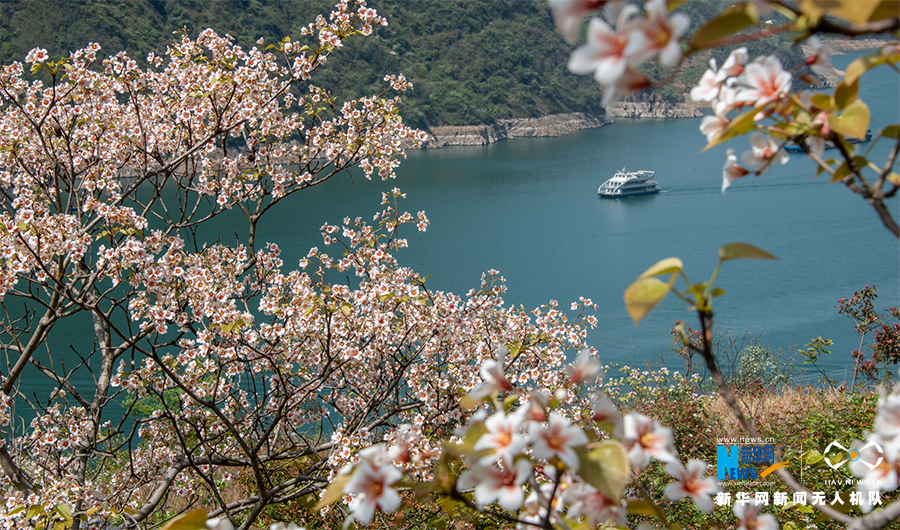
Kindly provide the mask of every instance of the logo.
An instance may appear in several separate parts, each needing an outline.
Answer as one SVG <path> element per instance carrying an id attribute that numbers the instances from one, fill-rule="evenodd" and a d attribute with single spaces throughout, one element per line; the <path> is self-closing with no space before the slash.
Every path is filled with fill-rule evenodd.
<path id="1" fill-rule="evenodd" d="M 775 466 L 775 445 L 717 445 L 717 480 L 755 480 L 766 476 L 779 467 L 785 466 Z M 760 472 L 759 466 L 768 465 L 769 467 Z"/>
<path id="2" fill-rule="evenodd" d="M 837 469 L 849 460 L 850 462 L 859 461 L 871 470 L 880 465 L 883 460 L 883 451 L 880 445 L 873 441 L 866 438 L 868 443 L 859 449 L 848 449 L 836 440 L 832 442 L 828 445 L 823 453 L 825 462 L 833 469 Z M 879 456 L 874 464 L 864 460 L 860 460 L 862 454 L 868 447 L 875 447 Z M 834 459 L 830 458 L 832 453 L 839 455 Z M 839 462 L 833 462 L 838 458 L 842 458 Z M 833 450 L 834 448 L 841 451 Z"/>

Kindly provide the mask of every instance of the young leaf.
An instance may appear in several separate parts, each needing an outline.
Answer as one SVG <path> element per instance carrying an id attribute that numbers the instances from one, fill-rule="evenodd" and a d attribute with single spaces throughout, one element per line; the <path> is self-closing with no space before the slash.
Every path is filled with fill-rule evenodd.
<path id="1" fill-rule="evenodd" d="M 628 499 L 627 508 L 628 513 L 655 517 L 660 518 L 660 510 L 653 502 L 642 499 Z"/>
<path id="2" fill-rule="evenodd" d="M 859 87 L 858 81 L 855 81 L 849 84 L 845 83 L 840 83 L 836 88 L 834 95 L 835 106 L 839 109 L 844 109 L 849 104 L 855 100 L 857 96 Z"/>
<path id="3" fill-rule="evenodd" d="M 207 512 L 203 509 L 196 509 L 186 514 L 184 514 L 174 519 L 161 528 L 161 530 L 207 530 L 206 522 L 207 520 Z"/>
<path id="4" fill-rule="evenodd" d="M 738 242 L 734 242 L 722 246 L 719 250 L 719 257 L 722 262 L 734 259 L 769 259 L 776 260 L 778 258 L 771 254 L 752 245 Z"/>
<path id="5" fill-rule="evenodd" d="M 865 73 L 871 69 L 887 62 L 897 62 L 897 59 L 890 56 L 883 56 L 878 54 L 861 57 L 855 60 L 847 67 L 842 84 L 850 84 L 854 83 Z"/>
<path id="6" fill-rule="evenodd" d="M 900 125 L 894 124 L 886 127 L 881 131 L 880 135 L 887 138 L 898 139 L 900 136 Z"/>
<path id="7" fill-rule="evenodd" d="M 654 277 L 638 279 L 627 288 L 624 294 L 624 300 L 626 305 L 626 309 L 636 325 L 655 307 L 661 302 L 668 293 L 675 278 L 674 273 L 669 284 L 667 284 Z"/>
<path id="8" fill-rule="evenodd" d="M 314 511 L 318 511 L 342 499 L 344 494 L 343 490 L 352 477 L 354 473 L 347 473 L 345 474 L 338 474 L 333 481 L 329 484 L 321 498 L 314 508 Z"/>
<path id="9" fill-rule="evenodd" d="M 826 94 L 822 93 L 815 93 L 810 99 L 811 103 L 820 109 L 827 110 L 832 109 L 832 101 L 831 97 Z"/>
<path id="10" fill-rule="evenodd" d="M 837 182 L 848 176 L 852 175 L 853 173 L 848 163 L 845 161 L 836 171 L 829 183 Z M 867 158 L 860 156 L 854 156 L 853 159 L 857 168 L 864 168 L 868 163 Z"/>
<path id="11" fill-rule="evenodd" d="M 675 273 L 680 272 L 683 268 L 683 263 L 679 258 L 673 257 L 672 257 L 661 260 L 652 266 L 639 276 L 639 279 L 671 273 Z"/>
<path id="12" fill-rule="evenodd" d="M 630 471 L 627 454 L 621 443 L 611 440 L 605 440 L 589 451 L 577 449 L 580 461 L 579 476 L 610 499 L 615 501 L 620 499 L 630 478 Z"/>
<path id="13" fill-rule="evenodd" d="M 699 29 L 689 44 L 696 49 L 703 49 L 709 47 L 719 40 L 742 30 L 758 22 L 758 17 L 756 6 L 750 2 L 737 4 L 726 10 Z"/>
<path id="14" fill-rule="evenodd" d="M 710 142 L 706 145 L 702 151 L 705 151 L 733 137 L 745 134 L 754 129 L 755 123 L 754 118 L 759 111 L 758 109 L 753 108 L 741 114 L 735 118 Z"/>
<path id="15" fill-rule="evenodd" d="M 870 118 L 870 112 L 868 106 L 861 100 L 855 99 L 844 108 L 843 113 L 839 116 L 829 116 L 828 120 L 829 124 L 834 131 L 844 136 L 860 139 L 864 139 L 869 126 Z"/>

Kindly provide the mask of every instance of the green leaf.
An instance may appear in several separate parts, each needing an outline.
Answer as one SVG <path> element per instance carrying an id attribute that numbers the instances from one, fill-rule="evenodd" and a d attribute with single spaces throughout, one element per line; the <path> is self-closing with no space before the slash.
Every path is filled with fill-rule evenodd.
<path id="1" fill-rule="evenodd" d="M 589 451 L 582 449 L 577 450 L 580 462 L 579 476 L 614 502 L 619 501 L 630 478 L 630 470 L 627 453 L 620 442 L 612 440 L 605 440 Z"/>
<path id="2" fill-rule="evenodd" d="M 639 276 L 639 279 L 666 274 L 680 272 L 683 268 L 683 263 L 679 258 L 673 257 L 672 257 L 661 260 L 652 266 Z"/>
<path id="3" fill-rule="evenodd" d="M 627 512 L 631 514 L 650 516 L 660 518 L 660 512 L 657 506 L 652 502 L 642 499 L 629 499 L 627 505 Z"/>
<path id="4" fill-rule="evenodd" d="M 861 76 L 870 70 L 887 62 L 896 62 L 896 58 L 892 59 L 891 56 L 883 56 L 879 54 L 875 54 L 862 57 L 855 60 L 847 67 L 844 78 L 841 84 L 849 84 L 856 83 Z"/>
<path id="5" fill-rule="evenodd" d="M 733 137 L 745 134 L 753 130 L 755 126 L 754 118 L 759 111 L 756 107 L 751 109 L 734 118 L 713 140 L 706 145 L 702 151 L 705 151 Z"/>
<path id="6" fill-rule="evenodd" d="M 894 124 L 886 127 L 881 131 L 880 136 L 888 138 L 896 139 L 900 138 L 900 125 Z"/>
<path id="7" fill-rule="evenodd" d="M 342 499 L 344 494 L 343 492 L 345 485 L 349 482 L 353 475 L 353 473 L 349 473 L 345 474 L 338 474 L 335 478 L 327 487 L 324 494 L 314 508 L 316 512 Z"/>
<path id="8" fill-rule="evenodd" d="M 842 82 L 835 88 L 834 98 L 835 104 L 838 109 L 844 109 L 849 104 L 855 100 L 857 96 L 859 88 L 859 82 L 855 81 L 852 83 L 847 84 Z"/>
<path id="9" fill-rule="evenodd" d="M 197 509 L 185 514 L 184 514 L 172 520 L 164 526 L 163 526 L 161 530 L 206 530 L 207 512 L 203 509 Z"/>
<path id="10" fill-rule="evenodd" d="M 823 460 L 824 456 L 823 454 L 816 450 L 810 450 L 807 454 L 805 461 L 807 465 L 812 465 L 817 463 Z"/>
<path id="11" fill-rule="evenodd" d="M 819 16 L 823 14 L 828 14 L 855 24 L 860 24 L 889 17 L 895 17 L 897 12 L 897 5 L 896 0 L 801 0 L 801 6 L 804 11 Z"/>
<path id="12" fill-rule="evenodd" d="M 654 277 L 638 279 L 627 288 L 624 294 L 624 300 L 626 305 L 626 309 L 636 325 L 655 307 L 662 301 L 671 289 L 671 284 L 674 283 L 675 276 L 673 273 L 672 280 L 667 284 Z"/>
<path id="13" fill-rule="evenodd" d="M 716 297 L 725 295 L 726 293 L 724 290 L 719 287 L 715 287 L 712 292 L 711 295 L 712 297 Z"/>
<path id="14" fill-rule="evenodd" d="M 718 16 L 708 22 L 697 31 L 690 43 L 691 47 L 698 49 L 703 49 L 709 47 L 724 38 L 740 31 L 758 22 L 758 14 L 754 4 L 747 2 L 738 4 L 724 11 Z"/>
<path id="15" fill-rule="evenodd" d="M 481 401 L 476 400 L 471 397 L 467 394 L 461 397 L 459 406 L 464 410 L 470 411 L 475 409 L 480 405 Z"/>
<path id="16" fill-rule="evenodd" d="M 820 109 L 827 110 L 832 108 L 832 100 L 830 96 L 826 94 L 822 93 L 817 93 L 810 97 L 811 103 Z"/>
<path id="17" fill-rule="evenodd" d="M 778 258 L 773 255 L 754 246 L 745 243 L 736 242 L 723 245 L 719 250 L 719 257 L 722 262 L 734 259 L 770 259 L 774 260 Z"/>
<path id="18" fill-rule="evenodd" d="M 839 181 L 848 176 L 854 174 L 846 160 L 837 170 L 830 181 L 830 183 Z M 868 163 L 867 159 L 861 155 L 853 157 L 856 167 L 860 168 L 865 167 Z"/>
<path id="19" fill-rule="evenodd" d="M 64 503 L 60 503 L 54 508 L 70 525 L 73 519 L 72 516 L 72 510 L 70 506 Z"/>
<path id="20" fill-rule="evenodd" d="M 32 505 L 28 510 L 25 517 L 26 520 L 29 520 L 35 517 L 39 514 L 43 512 L 43 507 L 40 505 Z"/>
<path id="21" fill-rule="evenodd" d="M 347 302 L 343 302 L 340 307 L 340 311 L 346 316 L 350 315 L 352 311 L 352 305 Z"/>
<path id="22" fill-rule="evenodd" d="M 870 112 L 868 107 L 862 100 L 856 99 L 848 104 L 840 116 L 829 116 L 828 120 L 829 124 L 834 131 L 844 136 L 860 139 L 864 139 L 869 126 L 870 118 Z"/>
<path id="23" fill-rule="evenodd" d="M 484 421 L 476 421 L 470 425 L 462 441 L 463 449 L 470 452 L 474 451 L 474 447 L 484 434 L 487 434 L 489 431 L 485 425 Z"/>

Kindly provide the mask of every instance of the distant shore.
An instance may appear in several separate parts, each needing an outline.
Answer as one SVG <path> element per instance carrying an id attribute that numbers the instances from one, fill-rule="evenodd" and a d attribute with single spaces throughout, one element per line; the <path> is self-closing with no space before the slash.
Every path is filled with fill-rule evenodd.
<path id="1" fill-rule="evenodd" d="M 649 102 L 620 102 L 610 106 L 605 114 L 583 113 L 556 114 L 533 118 L 499 119 L 495 124 L 487 124 L 456 126 L 435 126 L 427 128 L 428 138 L 423 144 L 422 148 L 437 148 L 447 146 L 472 145 L 484 145 L 507 139 L 519 137 L 556 137 L 580 130 L 599 127 L 612 122 L 617 118 L 689 118 L 702 116 L 701 112 L 688 103 L 678 103 L 674 104 L 661 101 Z"/>
<path id="2" fill-rule="evenodd" d="M 613 122 L 615 118 L 653 119 L 701 117 L 703 113 L 698 109 L 699 105 L 688 103 L 670 103 L 662 101 L 636 102 L 625 101 L 611 105 L 605 114 L 583 113 L 574 113 L 556 114 L 532 118 L 499 119 L 495 124 L 487 124 L 452 126 L 435 126 L 427 128 L 428 138 L 423 144 L 422 148 L 437 148 L 447 146 L 470 145 L 484 145 L 507 139 L 519 137 L 554 137 L 585 129 L 596 128 Z M 834 55 L 867 50 L 876 50 L 892 41 L 871 38 L 867 39 L 827 39 L 822 42 L 830 47 Z M 824 80 L 824 86 L 834 86 L 839 80 L 838 76 L 829 77 Z M 803 45 L 803 52 L 808 55 L 813 51 L 807 45 Z"/>

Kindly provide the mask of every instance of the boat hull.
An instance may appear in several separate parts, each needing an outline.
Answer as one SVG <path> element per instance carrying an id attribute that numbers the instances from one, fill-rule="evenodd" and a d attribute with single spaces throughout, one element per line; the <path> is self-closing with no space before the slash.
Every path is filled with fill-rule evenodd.
<path id="1" fill-rule="evenodd" d="M 620 193 L 616 193 L 598 192 L 599 197 L 615 199 L 618 198 L 627 198 L 650 195 L 658 194 L 660 191 L 659 188 L 645 191 L 627 191 Z"/>

